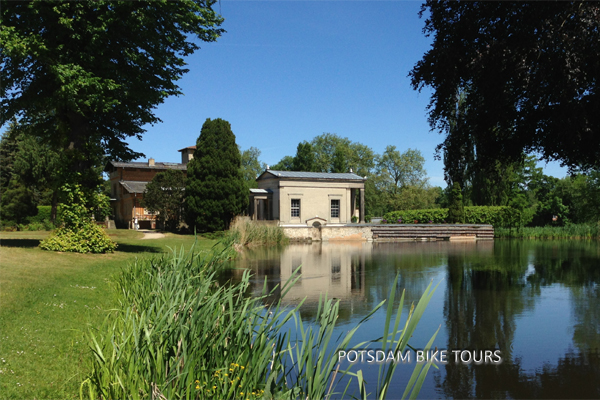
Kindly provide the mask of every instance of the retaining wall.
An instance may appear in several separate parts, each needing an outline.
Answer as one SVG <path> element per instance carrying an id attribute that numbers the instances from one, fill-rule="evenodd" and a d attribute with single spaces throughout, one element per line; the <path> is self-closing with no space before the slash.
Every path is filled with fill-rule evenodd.
<path id="1" fill-rule="evenodd" d="M 320 227 L 310 227 L 299 225 L 282 225 L 285 235 L 293 241 L 405 241 L 466 240 L 492 240 L 494 236 L 494 230 L 492 225 L 462 225 L 406 224 L 349 224 L 345 225 L 324 225 Z"/>

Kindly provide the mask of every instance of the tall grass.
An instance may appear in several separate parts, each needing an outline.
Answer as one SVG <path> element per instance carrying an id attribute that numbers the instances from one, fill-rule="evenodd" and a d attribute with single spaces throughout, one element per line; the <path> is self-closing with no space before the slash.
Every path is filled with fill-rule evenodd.
<path id="1" fill-rule="evenodd" d="M 495 236 L 501 238 L 529 238 L 552 239 L 568 238 L 579 239 L 585 239 L 600 238 L 600 223 L 596 224 L 573 224 L 561 227 L 548 226 L 542 227 L 525 227 L 518 229 L 496 228 L 495 231 Z"/>
<path id="2" fill-rule="evenodd" d="M 119 292 L 121 307 L 109 315 L 102 329 L 89 333 L 93 354 L 91 375 L 81 384 L 80 397 L 115 399 L 120 398 L 193 399 L 328 398 L 337 394 L 336 385 L 344 375 L 356 376 L 361 383 L 362 390 L 366 393 L 362 372 L 341 371 L 336 352 L 347 347 L 359 325 L 349 331 L 339 343 L 331 339 L 337 318 L 339 303 L 324 299 L 320 304 L 315 327 L 305 327 L 296 309 L 285 309 L 279 302 L 265 306 L 266 284 L 263 297 L 247 298 L 250 274 L 245 272 L 240 283 L 222 286 L 217 283 L 216 275 L 230 251 L 227 246 L 224 251 L 198 254 L 181 252 L 148 260 L 139 260 L 124 269 L 116 283 Z M 432 293 L 429 287 L 414 312 L 410 312 L 403 331 L 397 330 L 402 306 L 398 310 L 396 323 L 391 330 L 389 317 L 381 341 L 398 349 L 406 345 Z M 301 336 L 293 340 L 283 326 L 292 318 Z M 376 391 L 384 398 L 394 371 L 381 380 Z M 418 393 L 423 379 L 413 379 L 411 383 L 412 394 Z M 417 364 L 419 378 L 426 374 L 428 368 Z M 282 289 L 282 297 L 294 282 L 290 281 Z M 392 315 L 393 299 L 388 304 L 388 315 Z M 365 321 L 382 306 L 382 302 L 361 323 Z"/>
<path id="3" fill-rule="evenodd" d="M 283 244 L 288 242 L 288 238 L 284 234 L 282 228 L 276 225 L 260 221 L 253 221 L 246 217 L 236 217 L 230 227 L 229 234 L 233 237 L 235 242 L 243 246 L 275 244 Z"/>

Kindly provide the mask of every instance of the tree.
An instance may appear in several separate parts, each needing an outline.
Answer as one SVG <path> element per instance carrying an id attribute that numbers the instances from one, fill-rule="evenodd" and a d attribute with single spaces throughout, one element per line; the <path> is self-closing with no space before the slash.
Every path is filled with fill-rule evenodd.
<path id="1" fill-rule="evenodd" d="M 13 181 L 13 190 L 18 185 L 23 186 L 35 205 L 52 205 L 52 221 L 56 216 L 56 209 L 58 201 L 58 190 L 65 174 L 59 153 L 55 152 L 48 144 L 41 142 L 39 138 L 26 134 L 24 129 L 13 120 L 0 140 L 0 191 L 4 193 L 8 188 L 9 181 Z"/>
<path id="2" fill-rule="evenodd" d="M 9 222 L 13 222 L 17 224 L 21 224 L 25 223 L 28 217 L 37 215 L 38 211 L 37 206 L 33 198 L 33 193 L 24 185 L 14 178 L 3 191 L 0 203 L 0 220 L 5 224 Z"/>
<path id="3" fill-rule="evenodd" d="M 185 185 L 186 186 L 184 171 L 169 169 L 156 174 L 152 181 L 148 183 L 144 192 L 143 205 L 146 209 L 152 213 L 158 213 L 159 224 L 165 229 L 172 231 L 176 230 L 182 218 L 182 213 L 184 202 Z"/>
<path id="4" fill-rule="evenodd" d="M 442 2 L 428 0 L 420 13 L 430 12 L 423 32 L 434 37 L 432 47 L 415 66 L 410 73 L 413 88 L 420 90 L 426 86 L 432 86 L 433 94 L 428 108 L 430 127 L 447 133 L 456 110 L 457 93 L 464 92 L 467 111 L 462 122 L 476 142 L 478 158 L 488 160 L 504 159 L 511 161 L 519 160 L 524 153 L 539 152 L 543 160 L 558 160 L 573 169 L 580 166 L 586 168 L 600 166 L 600 95 L 597 76 L 600 69 L 600 5 L 595 2 Z"/>
<path id="5" fill-rule="evenodd" d="M 419 150 L 408 149 L 403 154 L 396 150 L 396 146 L 388 145 L 379 162 L 378 167 L 380 173 L 388 178 L 394 189 L 402 188 L 407 186 L 424 187 L 427 185 L 426 171 L 424 168 L 425 159 Z"/>
<path id="6" fill-rule="evenodd" d="M 454 182 L 451 193 L 450 198 L 450 203 L 448 213 L 448 223 L 464 223 L 464 214 L 463 199 L 461 190 L 460 185 L 456 182 Z"/>
<path id="7" fill-rule="evenodd" d="M 187 71 L 183 57 L 191 54 L 199 48 L 195 39 L 207 42 L 215 41 L 224 31 L 218 27 L 224 20 L 211 9 L 216 0 L 144 1 L 87 1 L 71 2 L 53 1 L 8 1 L 2 3 L 0 36 L 2 43 L 0 64 L 2 68 L 1 95 L 1 121 L 7 121 L 14 117 L 33 135 L 41 138 L 66 156 L 67 170 L 78 172 L 88 188 L 99 183 L 94 175 L 86 177 L 85 173 L 98 164 L 98 156 L 107 155 L 116 160 L 130 160 L 143 155 L 131 150 L 127 142 L 130 137 L 141 139 L 145 125 L 160 122 L 153 110 L 169 96 L 182 94 L 175 82 Z"/>
<path id="8" fill-rule="evenodd" d="M 282 171 L 293 171 L 294 157 L 290 156 L 284 156 L 278 163 L 270 167 L 271 170 Z"/>
<path id="9" fill-rule="evenodd" d="M 299 143 L 297 147 L 297 152 L 294 158 L 292 167 L 294 171 L 316 172 L 315 157 L 314 151 L 312 146 L 308 141 L 304 141 Z"/>
<path id="10" fill-rule="evenodd" d="M 241 152 L 241 164 L 242 174 L 245 182 L 248 188 L 256 188 L 257 186 L 256 178 L 264 171 L 266 170 L 266 164 L 258 160 L 261 154 L 260 150 L 254 147 L 250 147 L 250 148 Z"/>
<path id="11" fill-rule="evenodd" d="M 248 202 L 248 194 L 241 170 L 241 155 L 229 122 L 221 119 L 207 119 L 203 126 L 197 142 L 194 158 L 187 165 L 187 180 L 185 192 L 186 212 L 186 221 L 190 227 L 194 227 L 201 232 L 223 230 L 228 228 L 232 219 L 246 209 Z"/>
<path id="12" fill-rule="evenodd" d="M 368 176 L 372 171 L 375 166 L 375 155 L 371 148 L 358 142 L 352 142 L 347 138 L 343 138 L 336 134 L 325 133 L 314 138 L 311 143 L 315 156 L 315 170 L 319 172 L 349 172 L 350 168 L 355 173 L 361 176 Z"/>

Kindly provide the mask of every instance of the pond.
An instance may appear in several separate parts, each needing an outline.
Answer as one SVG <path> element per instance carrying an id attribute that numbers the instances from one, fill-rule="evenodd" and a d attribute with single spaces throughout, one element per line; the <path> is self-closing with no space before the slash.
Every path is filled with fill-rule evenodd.
<path id="1" fill-rule="evenodd" d="M 412 302 L 417 302 L 430 282 L 440 283 L 410 343 L 415 349 L 422 349 L 436 330 L 440 328 L 433 346 L 448 352 L 448 362 L 438 364 L 438 369 L 431 368 L 419 396 L 425 398 L 600 398 L 600 243 L 596 241 L 532 241 L 498 240 L 477 242 L 329 243 L 295 244 L 280 248 L 264 248 L 248 250 L 240 258 L 230 276 L 236 279 L 244 268 L 253 270 L 252 293 L 260 295 L 265 281 L 276 297 L 281 293 L 277 288 L 298 268 L 300 277 L 281 301 L 292 306 L 306 299 L 300 311 L 304 321 L 314 321 L 319 297 L 325 294 L 341 301 L 337 332 L 344 333 L 353 327 L 381 301 L 388 298 L 392 282 L 399 273 L 399 287 L 396 300 L 405 289 L 405 316 Z M 385 317 L 384 310 L 380 310 L 356 332 L 354 344 L 382 336 Z M 451 350 L 490 351 L 500 350 L 502 362 L 468 363 L 455 359 Z M 399 364 L 388 399 L 401 396 L 414 367 L 414 363 Z M 379 364 L 363 362 L 354 369 L 362 369 L 371 392 Z"/>

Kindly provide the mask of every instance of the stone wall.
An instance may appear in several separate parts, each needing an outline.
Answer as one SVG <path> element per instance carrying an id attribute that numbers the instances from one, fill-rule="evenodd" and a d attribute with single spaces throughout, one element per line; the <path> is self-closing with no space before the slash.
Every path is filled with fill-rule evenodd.
<path id="1" fill-rule="evenodd" d="M 372 232 L 370 226 L 350 225 L 346 225 L 344 226 L 321 226 L 321 228 L 300 226 L 282 226 L 285 235 L 292 241 L 372 241 Z"/>
<path id="2" fill-rule="evenodd" d="M 318 228 L 299 225 L 282 225 L 285 234 L 291 241 L 403 241 L 426 240 L 491 240 L 494 236 L 494 231 L 492 225 L 434 225 L 424 224 L 410 225 L 349 224 L 345 225 L 324 225 Z"/>

